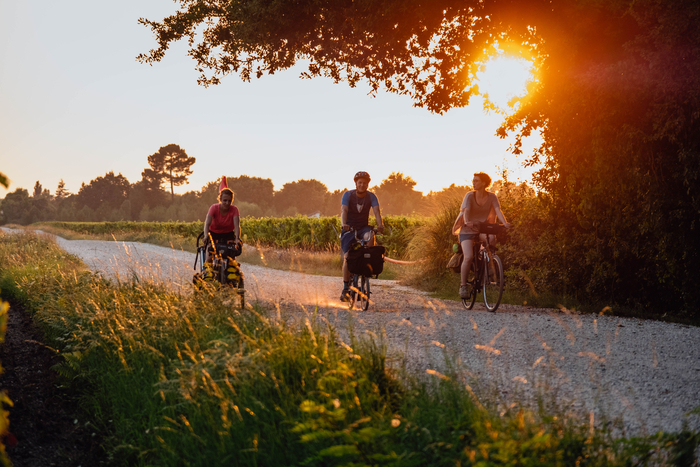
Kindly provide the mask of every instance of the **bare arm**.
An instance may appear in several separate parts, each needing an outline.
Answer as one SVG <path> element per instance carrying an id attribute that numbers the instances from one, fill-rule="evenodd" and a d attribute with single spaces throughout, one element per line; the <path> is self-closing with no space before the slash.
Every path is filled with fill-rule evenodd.
<path id="1" fill-rule="evenodd" d="M 213 219 L 211 215 L 211 214 L 208 213 L 204 224 L 204 243 L 207 243 L 209 240 L 209 231 L 210 225 Z"/>
<path id="2" fill-rule="evenodd" d="M 494 203 L 494 207 L 493 207 L 497 217 L 506 228 L 510 228 L 511 224 L 507 222 L 501 210 L 500 206 L 500 202 L 496 199 L 497 201 L 498 202 Z"/>
<path id="3" fill-rule="evenodd" d="M 467 208 L 462 208 L 461 210 L 460 208 L 460 213 L 463 217 L 464 223 L 468 228 L 473 228 L 474 226 L 472 222 L 468 221 L 469 215 L 469 209 Z"/>
<path id="4" fill-rule="evenodd" d="M 348 210 L 348 206 L 344 205 L 341 205 L 341 222 L 342 230 L 344 231 L 348 231 L 350 227 L 347 223 Z"/>
<path id="5" fill-rule="evenodd" d="M 379 205 L 372 207 L 375 217 L 377 224 L 377 230 L 379 233 L 383 233 L 384 227 L 383 221 L 381 216 L 380 209 Z"/>
<path id="6" fill-rule="evenodd" d="M 236 237 L 236 238 L 239 242 L 241 241 L 240 234 L 240 221 L 239 216 L 234 216 L 233 220 L 234 224 L 234 233 Z"/>
<path id="7" fill-rule="evenodd" d="M 473 224 L 468 221 L 469 217 L 469 204 L 467 201 L 468 197 L 470 193 L 468 192 L 465 196 L 461 205 L 466 207 L 460 207 L 460 214 L 463 218 L 463 224 L 469 228 L 473 228 Z"/>

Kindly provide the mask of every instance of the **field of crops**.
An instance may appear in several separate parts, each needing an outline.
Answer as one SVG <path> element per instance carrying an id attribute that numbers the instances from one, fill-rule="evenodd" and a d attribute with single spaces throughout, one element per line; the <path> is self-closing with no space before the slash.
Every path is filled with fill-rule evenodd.
<path id="1" fill-rule="evenodd" d="M 292 247 L 316 251 L 339 251 L 340 218 L 336 217 L 310 218 L 298 216 L 283 218 L 241 218 L 241 234 L 245 243 L 258 244 L 280 248 L 288 248 Z M 80 233 L 93 235 L 142 232 L 140 233 L 160 233 L 194 239 L 203 231 L 203 222 L 140 222 L 121 221 L 117 222 L 46 222 L 45 225 Z M 387 248 L 387 254 L 394 258 L 403 258 L 407 253 L 408 243 L 416 227 L 423 225 L 423 218 L 400 216 L 388 216 L 383 219 L 387 230 L 378 240 Z"/>
<path id="2" fill-rule="evenodd" d="M 663 434 L 631 439 L 613 438 L 606 425 L 598 429 L 565 413 L 532 413 L 517 405 L 498 411 L 485 393 L 477 396 L 470 388 L 470 378 L 456 370 L 449 374 L 432 373 L 426 380 L 388 370 L 381 341 L 354 339 L 342 342 L 330 326 L 310 311 L 287 315 L 286 310 L 236 309 L 225 292 L 210 288 L 195 294 L 180 294 L 148 282 L 114 283 L 91 273 L 44 236 L 0 234 L 0 285 L 5 298 L 24 303 L 45 334 L 46 344 L 57 351 L 64 361 L 56 367 L 64 384 L 80 396 L 84 415 L 99 432 L 111 464 L 135 466 L 300 465 L 312 466 L 573 465 L 611 466 L 661 464 L 688 465 L 699 438 L 689 433 Z M 286 322 L 284 316 L 302 318 Z"/>

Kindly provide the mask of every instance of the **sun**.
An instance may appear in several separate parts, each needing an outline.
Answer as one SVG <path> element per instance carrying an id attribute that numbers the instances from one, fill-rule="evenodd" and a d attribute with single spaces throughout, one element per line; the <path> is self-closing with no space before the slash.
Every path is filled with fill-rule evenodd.
<path id="1" fill-rule="evenodd" d="M 534 65 L 529 59 L 500 55 L 486 61 L 476 75 L 479 92 L 485 99 L 487 104 L 493 104 L 492 110 L 509 114 L 516 110 L 517 106 L 513 99 L 525 96 L 527 92 L 527 84 L 534 79 L 533 73 Z M 509 104 L 515 104 L 514 108 Z"/>

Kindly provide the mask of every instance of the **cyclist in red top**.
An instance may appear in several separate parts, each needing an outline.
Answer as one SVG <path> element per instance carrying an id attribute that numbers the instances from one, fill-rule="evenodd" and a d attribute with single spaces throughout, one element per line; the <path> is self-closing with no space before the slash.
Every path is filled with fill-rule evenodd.
<path id="1" fill-rule="evenodd" d="M 239 219 L 240 215 L 237 207 L 232 205 L 234 195 L 233 191 L 228 188 L 224 188 L 220 192 L 218 197 L 219 203 L 211 205 L 208 211 L 204 225 L 204 238 L 205 243 L 211 240 L 215 243 L 226 243 L 229 241 L 240 242 L 240 223 Z"/>

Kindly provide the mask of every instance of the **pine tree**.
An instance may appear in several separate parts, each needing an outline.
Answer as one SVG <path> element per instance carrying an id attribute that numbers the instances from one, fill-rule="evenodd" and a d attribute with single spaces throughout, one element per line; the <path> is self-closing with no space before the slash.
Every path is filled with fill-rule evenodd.
<path id="1" fill-rule="evenodd" d="M 69 197 L 70 193 L 65 187 L 65 183 L 63 179 L 61 179 L 58 184 L 57 188 L 55 192 L 55 197 L 57 201 L 58 201 L 65 199 L 68 195 Z"/>
<path id="2" fill-rule="evenodd" d="M 187 179 L 192 173 L 191 166 L 195 163 L 196 159 L 188 156 L 184 149 L 175 144 L 171 144 L 162 147 L 155 153 L 148 157 L 148 162 L 153 171 L 165 180 L 170 182 L 171 194 L 171 203 L 174 198 L 174 186 L 180 186 L 187 183 Z"/>

